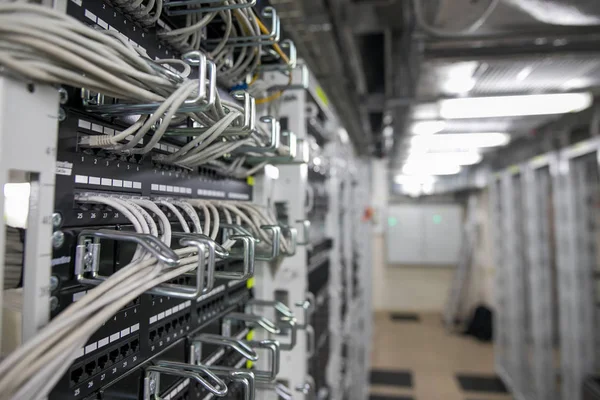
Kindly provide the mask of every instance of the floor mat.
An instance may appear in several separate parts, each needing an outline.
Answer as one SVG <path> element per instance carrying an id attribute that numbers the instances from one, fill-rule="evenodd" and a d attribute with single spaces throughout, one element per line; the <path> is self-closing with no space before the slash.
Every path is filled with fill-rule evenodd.
<path id="1" fill-rule="evenodd" d="M 508 393 L 508 392 L 503 382 L 497 377 L 493 375 L 483 375 L 461 374 L 457 374 L 456 377 L 462 390 L 465 391 L 486 392 L 493 393 Z"/>
<path id="2" fill-rule="evenodd" d="M 390 318 L 394 321 L 420 322 L 420 318 L 418 314 L 414 313 L 390 313 Z"/>
<path id="3" fill-rule="evenodd" d="M 372 385 L 387 385 L 391 386 L 412 387 L 413 385 L 412 372 L 403 370 L 371 370 L 370 381 Z"/>

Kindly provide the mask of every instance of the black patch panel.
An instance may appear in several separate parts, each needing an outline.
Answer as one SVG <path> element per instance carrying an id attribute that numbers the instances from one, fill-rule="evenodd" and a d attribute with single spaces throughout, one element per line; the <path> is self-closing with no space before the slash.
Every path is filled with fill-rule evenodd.
<path id="1" fill-rule="evenodd" d="M 136 367 L 153 359 L 162 359 L 164 352 L 183 343 L 188 347 L 188 338 L 197 332 L 221 333 L 221 318 L 228 313 L 235 311 L 243 311 L 245 302 L 251 297 L 251 289 L 247 289 L 245 281 L 232 284 L 221 283 L 214 292 L 200 301 L 185 300 L 149 295 L 142 295 L 137 306 L 124 309 L 95 333 L 83 350 L 95 344 L 96 349 L 79 357 L 68 372 L 61 380 L 50 395 L 50 399 L 82 399 L 98 391 L 100 387 L 120 379 L 124 375 L 130 374 Z M 138 324 L 132 332 L 132 327 L 122 329 L 124 321 L 128 321 L 125 325 L 131 323 Z M 216 348 L 206 344 L 206 354 L 211 354 Z M 98 348 L 100 341 L 107 338 L 109 343 Z M 119 333 L 120 338 L 111 339 L 111 334 Z M 186 357 L 174 359 L 181 362 L 187 362 Z"/>
<path id="2" fill-rule="evenodd" d="M 152 360 L 147 360 L 142 364 L 122 375 L 101 388 L 85 399 L 88 400 L 129 400 L 142 398 L 143 392 L 143 382 L 145 374 L 145 368 L 153 363 L 154 360 L 174 361 L 181 362 L 187 362 L 188 350 L 188 343 L 184 340 L 180 340 L 172 344 Z M 161 375 L 161 387 L 168 388 L 180 380 L 179 378 L 167 375 Z M 59 399 L 66 399 L 70 397 L 62 397 Z"/>
<path id="3" fill-rule="evenodd" d="M 186 340 L 180 340 L 171 345 L 162 352 L 108 384 L 87 399 L 101 399 L 122 400 L 136 398 L 141 398 L 143 389 L 143 381 L 145 374 L 145 368 L 159 360 L 168 361 L 189 362 L 188 354 L 190 342 Z M 205 398 L 208 394 L 203 387 L 192 381 L 166 375 L 161 375 L 161 398 L 180 399 L 192 400 Z M 220 365 L 245 367 L 243 361 L 238 354 L 232 351 L 225 351 L 215 362 Z M 228 382 L 229 394 L 223 398 L 233 400 L 242 400 L 243 388 L 237 384 Z M 199 329 L 195 333 L 220 333 L 221 317 Z M 214 357 L 220 348 L 213 345 L 206 345 L 203 349 L 203 358 L 205 362 Z"/>
<path id="4" fill-rule="evenodd" d="M 311 258 L 319 255 L 320 253 L 331 250 L 333 247 L 333 240 L 335 239 L 330 238 L 326 238 L 321 241 L 317 243 L 313 243 L 310 250 L 308 250 L 308 260 L 309 265 L 310 263 Z"/>
<path id="5" fill-rule="evenodd" d="M 78 398 L 110 381 L 123 372 L 140 363 L 140 343 L 139 336 L 135 336 L 118 345 L 109 347 L 91 357 L 87 357 L 82 361 L 73 365 L 69 371 L 69 387 L 74 398 Z"/>
<path id="6" fill-rule="evenodd" d="M 327 386 L 326 375 L 326 371 L 329 360 L 330 350 L 329 312 L 329 299 L 327 282 L 320 292 L 315 293 L 316 304 L 314 306 L 310 321 L 310 323 L 313 327 L 315 335 L 315 347 L 313 355 L 309 361 L 309 373 L 314 378 L 317 392 Z"/>
<path id="7" fill-rule="evenodd" d="M 324 257 L 316 268 L 312 269 L 308 276 L 308 287 L 309 291 L 315 294 L 319 293 L 327 284 L 329 280 L 330 270 L 330 262 L 328 257 Z"/>
<path id="8" fill-rule="evenodd" d="M 95 149 L 87 149 L 77 145 L 83 136 L 113 134 L 129 126 L 118 118 L 107 118 L 85 112 L 80 89 L 67 88 L 68 102 L 61 106 L 65 118 L 60 120 L 57 153 L 55 212 L 60 214 L 62 222 L 59 228 L 64 234 L 64 245 L 53 250 L 52 275 L 58 278 L 58 286 L 51 291 L 59 302 L 52 312 L 52 318 L 94 287 L 79 284 L 74 277 L 75 250 L 80 229 L 101 229 L 132 230 L 131 223 L 108 206 L 78 203 L 77 197 L 84 194 L 110 194 L 152 197 L 252 200 L 252 188 L 246 181 L 224 177 L 207 168 L 183 169 L 154 162 L 150 156 L 122 156 Z M 75 361 L 50 394 L 50 400 L 87 399 L 124 399 L 141 398 L 145 367 L 158 359 L 187 362 L 190 336 L 198 332 L 221 333 L 221 320 L 226 313 L 244 310 L 244 304 L 252 295 L 245 282 L 217 281 L 212 292 L 196 301 L 149 295 L 143 295 L 131 301 L 94 333 Z M 69 0 L 67 4 L 67 14 L 91 26 L 119 31 L 132 41 L 132 45 L 143 47 L 152 59 L 178 57 L 177 52 L 158 37 L 154 28 L 145 28 L 133 17 L 103 0 Z M 102 240 L 99 269 L 101 275 L 109 276 L 130 262 L 135 249 L 134 244 Z M 171 154 L 183 143 L 180 138 L 165 138 L 151 154 Z M 242 270 L 242 261 L 220 261 L 216 270 Z M 182 230 L 176 217 L 164 209 L 175 231 Z M 195 277 L 181 276 L 174 283 L 195 285 Z M 176 383 L 177 378 L 166 377 L 161 384 L 165 389 Z M 185 391 L 171 399 L 187 399 Z M 207 345 L 207 354 L 215 350 Z"/>
<path id="9" fill-rule="evenodd" d="M 360 277 L 359 275 L 360 271 L 360 267 L 358 261 L 358 255 L 355 253 L 353 253 L 352 270 L 352 291 L 353 297 L 357 298 L 358 297 L 360 296 L 360 283 L 359 285 Z"/>
<path id="10" fill-rule="evenodd" d="M 78 138 L 82 135 L 101 134 L 108 128 L 111 132 L 123 130 L 124 127 L 78 111 L 67 110 L 67 118 L 59 124 L 59 148 L 57 156 L 56 194 L 55 203 L 56 211 L 61 214 L 64 226 L 69 227 L 123 223 L 128 222 L 121 215 L 104 206 L 97 207 L 78 203 L 75 198 L 75 194 L 97 193 L 155 197 L 174 197 L 231 200 L 252 200 L 252 188 L 245 180 L 231 179 L 220 175 L 209 169 L 199 168 L 192 170 L 157 163 L 149 157 L 133 156 L 119 156 L 99 150 L 83 149 L 77 147 Z M 79 126 L 88 123 L 95 131 L 88 130 Z M 175 145 L 165 145 L 170 153 L 175 150 Z"/>
<path id="11" fill-rule="evenodd" d="M 132 45 L 142 47 L 152 59 L 161 58 L 170 58 L 178 56 L 178 52 L 158 37 L 156 28 L 148 28 L 144 27 L 130 15 L 111 5 L 110 1 L 94 0 L 80 0 L 74 1 L 72 0 L 67 3 L 67 14 L 84 23 L 91 26 L 104 29 L 116 30 L 124 35 L 133 42 Z"/>

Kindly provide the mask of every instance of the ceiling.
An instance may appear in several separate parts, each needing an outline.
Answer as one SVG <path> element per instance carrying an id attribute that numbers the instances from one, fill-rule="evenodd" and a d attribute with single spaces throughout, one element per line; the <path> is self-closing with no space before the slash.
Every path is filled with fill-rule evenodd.
<path id="1" fill-rule="evenodd" d="M 413 120 L 437 118 L 436 101 L 444 98 L 536 93 L 551 93 L 600 89 L 600 2 L 591 0 L 270 0 L 278 9 L 285 30 L 294 39 L 300 54 L 307 62 L 336 109 L 359 153 L 380 156 L 389 156 L 392 169 L 401 166 L 408 128 Z M 534 136 L 536 130 L 552 121 L 557 117 L 537 116 L 530 117 L 459 120 L 449 121 L 444 132 L 504 131 L 519 137 Z M 388 122 L 394 127 L 393 141 L 381 134 Z"/>

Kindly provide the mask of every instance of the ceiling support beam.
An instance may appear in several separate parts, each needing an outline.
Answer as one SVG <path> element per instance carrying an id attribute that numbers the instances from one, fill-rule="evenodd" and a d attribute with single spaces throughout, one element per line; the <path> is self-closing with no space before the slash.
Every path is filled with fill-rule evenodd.
<path id="1" fill-rule="evenodd" d="M 467 40 L 452 40 L 430 41 L 425 42 L 423 53 L 423 57 L 425 61 L 439 60 L 448 61 L 497 59 L 506 59 L 524 57 L 536 57 L 541 56 L 580 53 L 600 54 L 600 34 L 554 37 L 540 37 L 503 39 Z"/>

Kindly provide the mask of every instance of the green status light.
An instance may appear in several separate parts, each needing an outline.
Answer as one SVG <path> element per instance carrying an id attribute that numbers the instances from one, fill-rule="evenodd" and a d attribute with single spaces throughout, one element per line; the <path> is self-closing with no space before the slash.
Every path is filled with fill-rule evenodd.
<path id="1" fill-rule="evenodd" d="M 392 227 L 397 225 L 397 218 L 393 217 L 388 217 L 388 224 L 391 228 Z"/>
<path id="2" fill-rule="evenodd" d="M 441 215 L 436 214 L 434 215 L 433 216 L 433 220 L 434 224 L 440 224 L 442 222 L 442 218 Z"/>

